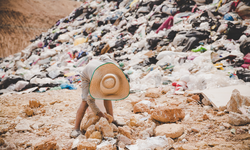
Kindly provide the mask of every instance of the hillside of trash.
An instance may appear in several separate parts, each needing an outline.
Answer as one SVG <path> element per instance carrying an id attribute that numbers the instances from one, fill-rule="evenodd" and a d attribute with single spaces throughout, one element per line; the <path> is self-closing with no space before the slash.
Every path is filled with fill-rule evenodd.
<path id="1" fill-rule="evenodd" d="M 141 150 L 166 150 L 170 149 L 183 150 L 208 149 L 250 149 L 250 2 L 246 0 L 124 0 L 114 1 L 110 0 L 87 0 L 66 17 L 59 20 L 47 31 L 32 39 L 30 45 L 20 52 L 0 59 L 0 149 L 56 149 Z M 123 101 L 113 101 L 114 116 L 107 120 L 94 115 L 90 108 L 84 117 L 81 126 L 82 135 L 75 139 L 71 139 L 69 135 L 74 126 L 76 112 L 81 101 L 81 82 L 80 73 L 91 58 L 95 58 L 101 55 L 106 55 L 117 62 L 130 81 L 130 96 Z M 95 102 L 104 111 L 103 104 L 100 100 Z M 114 118 L 119 125 L 111 123 Z"/>

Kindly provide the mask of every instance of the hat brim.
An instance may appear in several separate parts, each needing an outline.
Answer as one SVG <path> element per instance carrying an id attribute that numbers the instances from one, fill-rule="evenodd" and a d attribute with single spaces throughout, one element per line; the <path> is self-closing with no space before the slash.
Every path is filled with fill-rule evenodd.
<path id="1" fill-rule="evenodd" d="M 90 81 L 89 92 L 91 97 L 95 99 L 112 100 L 122 100 L 128 97 L 130 89 L 128 81 L 126 77 L 120 68 L 118 68 L 115 64 L 111 63 L 106 63 L 100 66 L 96 69 L 95 70 L 92 76 Z M 119 88 L 118 88 L 117 92 L 116 92 L 112 94 L 104 94 L 100 88 L 100 84 L 102 79 L 106 74 L 115 74 L 118 78 L 120 82 Z"/>

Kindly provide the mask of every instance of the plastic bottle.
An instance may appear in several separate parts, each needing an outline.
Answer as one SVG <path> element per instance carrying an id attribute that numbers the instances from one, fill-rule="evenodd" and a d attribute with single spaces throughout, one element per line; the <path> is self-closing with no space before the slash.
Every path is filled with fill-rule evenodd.
<path id="1" fill-rule="evenodd" d="M 193 52 L 204 52 L 208 50 L 203 47 L 199 47 L 195 49 L 190 50 Z"/>
<path id="2" fill-rule="evenodd" d="M 228 25 L 229 24 L 221 24 L 217 31 L 217 33 L 221 33 L 220 34 L 222 33 L 227 29 Z"/>

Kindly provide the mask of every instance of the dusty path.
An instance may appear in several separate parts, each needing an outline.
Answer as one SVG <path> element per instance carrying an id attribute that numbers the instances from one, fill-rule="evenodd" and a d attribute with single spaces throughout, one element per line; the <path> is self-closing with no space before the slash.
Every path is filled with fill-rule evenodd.
<path id="1" fill-rule="evenodd" d="M 79 87 L 77 90 L 68 90 L 48 91 L 44 93 L 37 93 L 5 95 L 0 96 L 0 120 L 1 142 L 3 139 L 5 144 L 2 144 L 0 148 L 3 149 L 11 148 L 32 149 L 34 145 L 42 140 L 51 138 L 56 140 L 57 146 L 60 150 L 61 148 L 70 149 L 74 140 L 69 138 L 69 134 L 74 125 L 75 115 L 79 104 L 81 100 L 80 97 L 81 91 Z M 214 111 L 210 108 L 205 108 L 195 102 L 187 103 L 186 101 L 187 97 L 175 95 L 170 98 L 163 95 L 159 98 L 151 99 L 146 97 L 142 94 L 137 93 L 129 96 L 126 100 L 113 102 L 115 118 L 121 119 L 128 124 L 132 116 L 143 117 L 148 117 L 148 113 L 133 114 L 133 104 L 135 99 L 156 101 L 155 105 L 163 105 L 175 106 L 177 105 L 184 110 L 186 117 L 181 121 L 176 123 L 184 125 L 185 131 L 182 136 L 174 140 L 174 147 L 177 149 L 182 147 L 183 149 L 194 148 L 193 145 L 200 149 L 227 149 L 231 150 L 236 149 L 249 149 L 250 145 L 250 133 L 249 135 L 250 126 L 227 126 L 228 114 L 221 114 L 221 112 Z M 141 127 L 132 127 L 132 144 L 139 138 L 138 133 Z M 39 101 L 42 105 L 37 108 L 30 108 L 29 101 Z M 28 117 L 25 109 L 32 109 L 35 115 Z M 208 119 L 202 119 L 205 113 L 208 117 Z M 163 124 L 156 121 L 154 122 L 158 125 Z M 235 133 L 231 132 L 235 129 Z"/>
<path id="2" fill-rule="evenodd" d="M 56 21 L 69 15 L 73 10 L 82 4 L 79 2 L 67 0 L 7 0 L 0 0 L 0 58 L 5 57 L 18 52 L 22 50 L 30 44 L 30 40 L 35 38 L 36 35 L 40 35 L 42 32 L 46 32 L 50 27 L 56 23 Z"/>

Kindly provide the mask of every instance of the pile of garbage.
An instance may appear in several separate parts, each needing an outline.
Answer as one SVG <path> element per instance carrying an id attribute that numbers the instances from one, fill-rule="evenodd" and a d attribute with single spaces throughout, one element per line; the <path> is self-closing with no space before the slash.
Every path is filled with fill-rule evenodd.
<path id="1" fill-rule="evenodd" d="M 250 82 L 250 7 L 249 1 L 245 0 L 234 1 L 230 0 L 152 0 L 123 0 L 115 1 L 109 0 L 105 1 L 101 0 L 88 0 L 76 9 L 68 16 L 59 20 L 46 32 L 32 40 L 30 45 L 19 53 L 0 59 L 0 94 L 14 92 L 43 92 L 47 90 L 56 90 L 65 88 L 70 89 L 75 89 L 80 82 L 79 72 L 83 69 L 90 57 L 102 55 L 108 55 L 118 63 L 130 79 L 131 92 L 144 91 L 149 88 L 162 87 L 165 85 L 171 85 L 175 88 L 168 94 L 181 94 L 188 90 L 200 90 L 218 87 L 241 84 L 246 82 Z"/>

